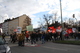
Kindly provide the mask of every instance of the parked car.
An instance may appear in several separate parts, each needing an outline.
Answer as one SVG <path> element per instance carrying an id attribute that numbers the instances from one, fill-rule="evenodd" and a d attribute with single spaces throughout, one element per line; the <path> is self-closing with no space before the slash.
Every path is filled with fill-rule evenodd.
<path id="1" fill-rule="evenodd" d="M 1 37 L 0 39 L 0 53 L 11 53 L 11 52 L 10 48 L 4 40 L 3 41 Z"/>

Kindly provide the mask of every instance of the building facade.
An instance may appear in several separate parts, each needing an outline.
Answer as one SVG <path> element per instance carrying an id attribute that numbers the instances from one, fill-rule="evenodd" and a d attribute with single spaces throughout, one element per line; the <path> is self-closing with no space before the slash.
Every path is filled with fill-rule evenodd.
<path id="1" fill-rule="evenodd" d="M 10 34 L 15 32 L 13 31 L 17 28 L 18 24 L 18 18 L 14 18 L 16 19 L 11 19 L 13 20 L 9 21 L 9 28 L 8 26 L 9 30 L 8 29 L 9 33 Z"/>
<path id="2" fill-rule="evenodd" d="M 2 29 L 3 33 L 8 34 L 9 30 L 8 32 L 9 28 L 8 29 L 9 25 L 9 22 L 4 22 L 2 25 Z"/>
<path id="3" fill-rule="evenodd" d="M 31 19 L 27 16 L 24 14 L 24 15 L 19 17 L 19 25 L 17 26 L 22 27 L 22 31 L 26 30 L 26 26 L 31 25 Z"/>
<path id="4" fill-rule="evenodd" d="M 2 28 L 2 23 L 0 23 L 0 28 Z"/>
<path id="5" fill-rule="evenodd" d="M 24 14 L 24 15 L 14 18 L 7 22 L 3 23 L 2 28 L 3 26 L 3 32 L 6 33 L 6 31 L 9 35 L 10 34 L 14 33 L 17 28 L 17 27 L 21 27 L 22 29 L 22 31 L 27 30 L 26 27 L 26 26 L 31 25 L 31 20 L 28 16 Z M 7 25 L 7 26 L 6 27 L 6 25 Z"/>

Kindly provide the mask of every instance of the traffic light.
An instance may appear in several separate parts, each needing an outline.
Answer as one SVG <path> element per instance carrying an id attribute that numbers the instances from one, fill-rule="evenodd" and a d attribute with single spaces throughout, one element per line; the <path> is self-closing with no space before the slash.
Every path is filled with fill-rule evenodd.
<path id="1" fill-rule="evenodd" d="M 75 14 L 73 14 L 73 18 L 75 18 Z"/>

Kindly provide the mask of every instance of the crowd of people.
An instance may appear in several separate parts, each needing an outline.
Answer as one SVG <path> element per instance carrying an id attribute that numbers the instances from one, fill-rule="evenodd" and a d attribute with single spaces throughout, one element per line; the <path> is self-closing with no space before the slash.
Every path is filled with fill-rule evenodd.
<path id="1" fill-rule="evenodd" d="M 10 37 L 11 44 L 12 43 L 18 42 L 18 46 L 24 46 L 25 40 L 27 42 L 31 42 L 31 44 L 36 44 L 36 42 L 41 41 L 42 45 L 43 44 L 46 42 L 51 41 L 62 40 L 62 33 L 64 35 L 65 39 L 69 39 L 69 36 L 74 35 L 75 39 L 79 34 L 80 36 L 80 33 L 76 33 L 70 34 L 63 32 L 54 32 L 56 33 L 48 32 L 29 32 L 25 33 L 27 32 L 18 33 L 18 35 L 15 31 L 15 33 L 9 35 Z M 5 42 L 6 41 L 5 38 L 6 34 L 5 36 L 5 33 L 2 34 L 2 38 Z"/>

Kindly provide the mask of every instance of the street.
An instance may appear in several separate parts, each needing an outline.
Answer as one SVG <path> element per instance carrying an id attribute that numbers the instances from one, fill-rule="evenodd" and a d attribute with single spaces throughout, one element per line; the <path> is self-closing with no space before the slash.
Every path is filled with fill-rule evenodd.
<path id="1" fill-rule="evenodd" d="M 37 46 L 35 46 L 33 45 L 33 46 L 29 45 L 30 44 L 30 41 L 29 44 L 26 45 L 26 44 L 25 44 L 25 46 L 23 47 L 22 46 L 18 46 L 17 43 L 14 43 L 14 44 L 13 43 L 8 43 L 8 45 L 11 47 L 11 51 L 12 51 L 12 53 L 80 53 L 80 46 L 79 45 L 57 44 L 57 43 L 53 43 L 49 41 L 49 42 L 46 42 L 45 44 L 41 44 L 41 41 L 37 42 Z M 25 43 L 26 43 L 26 42 Z"/>

